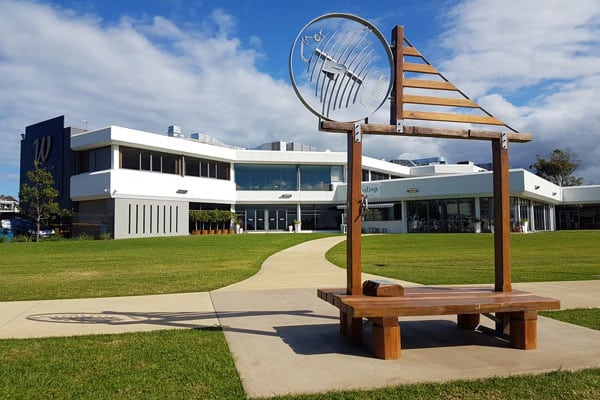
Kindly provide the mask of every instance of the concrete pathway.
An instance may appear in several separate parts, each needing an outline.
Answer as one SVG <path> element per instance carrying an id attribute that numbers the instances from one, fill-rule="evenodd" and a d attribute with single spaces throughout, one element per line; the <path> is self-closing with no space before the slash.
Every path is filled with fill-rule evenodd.
<path id="1" fill-rule="evenodd" d="M 164 329 L 218 326 L 218 320 L 208 293 L 185 293 L 162 295 L 102 298 L 31 301 L 0 302 L 0 339 L 13 338 L 28 338 L 77 335 L 147 331 Z"/>
<path id="2" fill-rule="evenodd" d="M 342 241 L 344 237 L 332 237 L 304 243 L 276 254 L 265 261 L 260 272 L 248 280 L 208 293 L 65 300 L 10 302 L 0 303 L 0 338 L 20 338 L 107 333 L 200 327 L 221 325 L 223 329 L 247 394 L 252 397 L 337 390 L 380 387 L 406 383 L 478 378 L 600 366 L 600 332 L 540 317 L 538 324 L 538 350 L 525 351 L 512 349 L 502 340 L 478 331 L 456 330 L 454 317 L 401 318 L 402 340 L 402 359 L 393 361 L 384 361 L 373 358 L 366 347 L 348 345 L 338 333 L 338 309 L 316 298 L 316 287 L 345 287 L 346 276 L 345 271 L 329 263 L 323 255 L 330 247 Z M 561 300 L 563 307 L 600 307 L 600 280 L 596 281 L 517 284 L 513 287 Z M 378 277 L 364 274 L 363 279 Z"/>
<path id="3" fill-rule="evenodd" d="M 270 257 L 263 263 L 259 272 L 249 279 L 218 290 L 219 291 L 259 290 L 272 289 L 301 288 L 346 287 L 346 270 L 338 267 L 328 261 L 325 256 L 326 252 L 337 244 L 345 240 L 345 236 L 337 236 L 305 242 L 275 254 Z M 362 273 L 362 280 L 371 279 L 383 279 L 380 276 Z M 406 285 L 416 285 L 412 283 L 385 278 Z"/>
<path id="4" fill-rule="evenodd" d="M 507 342 L 479 331 L 465 331 L 456 329 L 455 317 L 404 318 L 400 320 L 402 339 L 402 356 L 400 360 L 386 361 L 373 358 L 366 347 L 349 345 L 339 333 L 339 310 L 316 297 L 316 287 L 345 287 L 346 271 L 329 263 L 324 256 L 325 251 L 345 238 L 333 237 L 304 243 L 276 254 L 266 260 L 260 272 L 247 280 L 210 293 L 247 394 L 251 397 L 263 397 L 293 393 L 315 393 L 324 391 L 381 387 L 399 384 L 481 378 L 600 366 L 600 332 L 540 317 L 538 324 L 538 350 L 524 351 L 510 348 Z M 531 291 L 538 294 L 561 299 L 563 305 L 571 307 L 600 307 L 600 281 L 516 284 L 515 288 Z M 492 323 L 483 318 L 482 323 L 492 328 Z M 363 274 L 363 279 L 379 277 Z"/>

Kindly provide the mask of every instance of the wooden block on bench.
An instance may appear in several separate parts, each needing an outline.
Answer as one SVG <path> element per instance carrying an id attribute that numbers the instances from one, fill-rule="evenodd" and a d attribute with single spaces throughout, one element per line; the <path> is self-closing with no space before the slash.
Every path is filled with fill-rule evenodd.
<path id="1" fill-rule="evenodd" d="M 363 293 L 365 296 L 386 297 L 396 297 L 404 295 L 404 288 L 400 285 L 390 281 L 384 280 L 368 280 L 363 283 L 362 288 Z"/>

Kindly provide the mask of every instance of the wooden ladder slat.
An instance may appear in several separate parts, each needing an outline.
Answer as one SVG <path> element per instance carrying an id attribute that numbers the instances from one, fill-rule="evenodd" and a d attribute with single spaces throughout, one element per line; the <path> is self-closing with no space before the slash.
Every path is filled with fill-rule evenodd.
<path id="1" fill-rule="evenodd" d="M 427 64 L 411 63 L 404 62 L 406 63 L 403 63 L 403 71 L 408 72 L 415 72 L 433 74 L 438 74 L 438 72 L 436 68 L 431 65 Z"/>
<path id="2" fill-rule="evenodd" d="M 405 110 L 403 113 L 403 119 L 425 120 L 449 122 L 460 122 L 503 126 L 506 124 L 494 117 L 490 116 L 471 115 L 447 113 L 429 112 L 409 111 Z"/>
<path id="3" fill-rule="evenodd" d="M 437 81 L 418 79 L 411 79 L 405 78 L 403 81 L 403 86 L 406 87 L 427 89 L 444 90 L 459 91 L 452 83 L 444 81 Z"/>
<path id="4" fill-rule="evenodd" d="M 440 97 L 426 96 L 410 95 L 404 94 L 403 99 L 404 103 L 419 104 L 432 105 L 449 106 L 464 107 L 475 108 L 479 108 L 479 105 L 469 99 L 461 98 L 450 98 Z"/>
<path id="5" fill-rule="evenodd" d="M 414 47 L 404 46 L 403 49 L 403 55 L 406 56 L 411 56 L 422 57 L 421 53 Z"/>

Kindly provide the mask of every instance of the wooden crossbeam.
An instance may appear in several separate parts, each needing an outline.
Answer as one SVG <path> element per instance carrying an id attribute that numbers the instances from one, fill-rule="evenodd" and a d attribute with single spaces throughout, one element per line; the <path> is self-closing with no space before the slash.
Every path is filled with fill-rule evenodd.
<path id="1" fill-rule="evenodd" d="M 450 129 L 431 127 L 404 126 L 402 133 L 397 133 L 395 125 L 373 124 L 361 124 L 362 134 L 385 135 L 402 136 L 429 137 L 455 139 L 486 140 L 500 140 L 502 133 L 497 131 L 462 129 Z M 330 121 L 322 120 L 319 127 L 320 131 L 336 133 L 347 133 L 355 127 L 353 123 Z M 532 134 L 508 132 L 507 136 L 509 141 L 517 143 L 524 143 L 532 140 Z"/>

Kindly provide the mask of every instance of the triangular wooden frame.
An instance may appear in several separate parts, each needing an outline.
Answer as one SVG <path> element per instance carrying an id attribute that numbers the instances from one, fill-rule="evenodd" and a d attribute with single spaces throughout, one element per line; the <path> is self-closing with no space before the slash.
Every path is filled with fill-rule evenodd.
<path id="1" fill-rule="evenodd" d="M 495 117 L 473 101 L 450 82 L 429 63 L 421 53 L 404 38 L 404 30 L 402 26 L 396 26 L 392 31 L 392 49 L 395 65 L 394 83 L 391 98 L 389 125 L 361 123 L 347 123 L 321 120 L 319 127 L 321 131 L 346 133 L 348 146 L 347 213 L 348 226 L 347 241 L 347 293 L 353 295 L 362 295 L 361 275 L 362 271 L 361 227 L 362 223 L 361 209 L 362 197 L 361 189 L 362 177 L 362 134 L 451 138 L 456 139 L 487 140 L 492 141 L 494 214 L 495 226 L 494 240 L 495 268 L 495 291 L 511 291 L 509 187 L 509 171 L 508 152 L 509 142 L 529 142 L 532 138 L 531 134 L 520 133 Z M 405 120 L 419 120 L 490 125 L 505 127 L 508 132 L 493 130 L 471 129 L 458 129 L 410 126 L 405 124 Z M 456 112 L 446 113 L 427 111 L 404 110 L 404 104 L 414 104 L 478 110 L 485 115 L 477 115 Z M 404 88 L 415 88 L 446 91 L 458 93 L 461 97 L 435 96 L 422 96 L 404 93 Z M 442 79 L 436 80 L 413 78 L 405 78 L 405 74 L 414 72 L 436 76 Z M 419 63 L 405 62 L 405 57 L 416 57 L 420 59 Z"/>

